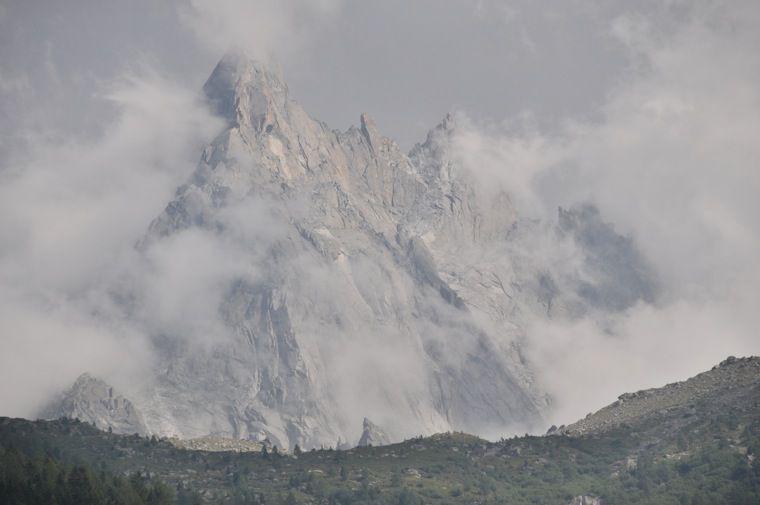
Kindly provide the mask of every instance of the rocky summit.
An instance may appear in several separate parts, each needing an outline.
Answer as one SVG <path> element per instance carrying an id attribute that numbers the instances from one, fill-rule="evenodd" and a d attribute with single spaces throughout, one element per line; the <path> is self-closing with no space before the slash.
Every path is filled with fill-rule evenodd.
<path id="1" fill-rule="evenodd" d="M 90 422 L 100 429 L 122 434 L 137 434 L 144 435 L 148 433 L 142 415 L 132 402 L 121 395 L 101 379 L 94 377 L 87 373 L 83 373 L 76 381 L 71 388 L 64 392 L 47 406 L 43 412 L 42 417 L 54 419 L 62 417 Z"/>
<path id="2" fill-rule="evenodd" d="M 386 445 L 391 442 L 390 438 L 376 425 L 366 418 L 364 417 L 362 434 L 357 445 L 361 447 L 376 445 Z"/>
<path id="3" fill-rule="evenodd" d="M 128 394 L 144 417 L 147 432 L 190 439 L 209 436 L 271 442 L 281 448 L 333 446 L 341 441 L 357 441 L 363 416 L 376 420 L 391 441 L 414 435 L 453 430 L 490 434 L 530 430 L 543 425 L 543 413 L 550 403 L 523 351 L 526 324 L 536 318 L 568 318 L 621 311 L 640 300 L 651 301 L 658 294 L 655 279 L 631 240 L 617 234 L 592 206 L 562 209 L 554 221 L 541 222 L 520 215 L 508 188 L 487 180 L 461 162 L 458 119 L 450 114 L 407 154 L 381 133 L 369 115 L 361 114 L 358 125 L 340 132 L 311 117 L 293 100 L 280 74 L 238 52 L 231 52 L 220 61 L 202 89 L 209 104 L 227 125 L 203 151 L 197 169 L 152 223 L 138 246 L 149 270 L 153 259 L 197 238 L 223 252 L 214 268 L 220 271 L 219 297 L 208 302 L 208 318 L 185 328 L 149 326 L 156 357 L 152 375 Z M 128 301 L 128 317 L 140 318 L 150 303 L 135 287 L 118 298 Z M 548 242 L 555 257 L 539 253 Z M 87 420 L 89 411 L 79 409 L 76 416 Z M 88 418 L 103 423 L 111 417 Z"/>

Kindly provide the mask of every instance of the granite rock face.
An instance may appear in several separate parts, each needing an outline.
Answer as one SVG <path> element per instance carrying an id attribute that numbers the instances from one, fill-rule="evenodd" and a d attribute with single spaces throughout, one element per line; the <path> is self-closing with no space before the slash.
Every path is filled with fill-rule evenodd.
<path id="1" fill-rule="evenodd" d="M 136 434 L 144 435 L 148 434 L 142 415 L 129 400 L 123 397 L 105 382 L 84 372 L 75 382 L 72 386 L 46 408 L 41 417 L 48 419 L 56 419 L 62 417 L 77 419 L 94 424 L 98 429 L 106 430 L 110 428 L 113 432 L 121 434 Z"/>
<path id="2" fill-rule="evenodd" d="M 216 67 L 202 90 L 215 112 L 227 122 L 223 131 L 206 147 L 194 174 L 150 226 L 139 247 L 148 264 L 158 251 L 189 236 L 201 236 L 225 252 L 218 263 L 226 269 L 218 283 L 222 293 L 210 311 L 212 321 L 188 329 L 200 333 L 192 338 L 174 328 L 152 328 L 158 366 L 150 386 L 133 394 L 151 432 L 186 438 L 209 436 L 270 441 L 282 448 L 332 446 L 336 440 L 357 440 L 359 421 L 367 415 L 384 427 L 390 440 L 454 429 L 486 435 L 528 430 L 543 424 L 542 413 L 550 401 L 536 385 L 535 373 L 521 352 L 527 322 L 536 317 L 560 318 L 624 308 L 655 293 L 632 243 L 619 236 L 589 208 L 561 211 L 557 222 L 540 223 L 520 217 L 506 188 L 487 187 L 460 163 L 457 153 L 457 119 L 449 115 L 407 154 L 380 132 L 370 117 L 362 113 L 358 125 L 341 133 L 310 117 L 291 96 L 279 74 L 239 53 L 229 53 Z M 578 267 L 564 269 L 565 257 L 540 258 L 535 250 L 547 242 L 570 247 Z M 141 315 L 139 291 L 122 297 L 133 301 L 134 318 Z"/>

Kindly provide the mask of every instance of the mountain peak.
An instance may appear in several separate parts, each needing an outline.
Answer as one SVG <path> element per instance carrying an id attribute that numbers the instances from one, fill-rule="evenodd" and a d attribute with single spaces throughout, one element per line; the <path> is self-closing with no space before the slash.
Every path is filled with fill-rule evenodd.
<path id="1" fill-rule="evenodd" d="M 449 112 L 444 117 L 439 123 L 436 128 L 446 131 L 450 131 L 454 130 L 457 126 L 459 122 L 457 115 L 455 113 Z"/>
<path id="2" fill-rule="evenodd" d="M 81 387 L 89 383 L 100 381 L 100 379 L 95 378 L 87 372 L 84 372 L 77 378 L 74 384 L 73 388 Z"/>
<path id="3" fill-rule="evenodd" d="M 375 151 L 379 149 L 382 138 L 373 119 L 366 113 L 362 113 L 360 116 L 360 123 L 361 131 L 368 143 L 371 149 Z"/>
<path id="4" fill-rule="evenodd" d="M 264 84 L 268 81 L 285 86 L 280 67 L 275 63 L 271 62 L 267 62 L 254 58 L 244 51 L 239 49 L 231 49 L 222 56 L 208 80 L 209 81 L 213 80 L 215 76 L 231 78 L 229 82 L 240 82 L 243 84 Z"/>
<path id="5" fill-rule="evenodd" d="M 131 401 L 121 395 L 112 387 L 104 381 L 85 372 L 81 374 L 70 388 L 46 407 L 41 414 L 43 418 L 54 419 L 61 417 L 76 419 L 92 423 L 97 427 L 104 430 L 110 428 L 117 433 L 130 434 L 135 433 L 144 434 L 148 432 L 141 414 Z"/>
<path id="6" fill-rule="evenodd" d="M 284 108 L 288 100 L 288 89 L 278 68 L 273 65 L 268 65 L 252 58 L 244 52 L 236 49 L 226 53 L 219 62 L 204 85 L 203 90 L 215 113 L 224 118 L 232 125 L 251 128 L 259 133 L 268 129 L 275 122 L 276 111 Z"/>
<path id="7" fill-rule="evenodd" d="M 378 426 L 373 423 L 366 417 L 363 418 L 363 432 L 357 445 L 360 447 L 386 445 L 390 443 L 390 439 L 386 433 Z"/>

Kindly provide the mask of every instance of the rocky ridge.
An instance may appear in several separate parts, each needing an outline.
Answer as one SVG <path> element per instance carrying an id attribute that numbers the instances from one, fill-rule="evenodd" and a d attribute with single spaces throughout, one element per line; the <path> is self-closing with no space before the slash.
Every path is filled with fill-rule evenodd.
<path id="1" fill-rule="evenodd" d="M 685 381 L 673 383 L 660 388 L 649 389 L 621 395 L 616 402 L 569 425 L 555 430 L 551 430 L 550 434 L 562 434 L 573 436 L 600 434 L 624 425 L 634 428 L 658 418 L 666 416 L 671 419 L 687 419 L 697 413 L 697 404 L 705 403 L 712 409 L 720 409 L 721 404 L 728 403 L 743 404 L 738 398 L 745 398 L 747 402 L 756 404 L 760 398 L 760 357 L 747 357 L 743 358 L 729 357 L 711 370 L 700 374 Z"/>

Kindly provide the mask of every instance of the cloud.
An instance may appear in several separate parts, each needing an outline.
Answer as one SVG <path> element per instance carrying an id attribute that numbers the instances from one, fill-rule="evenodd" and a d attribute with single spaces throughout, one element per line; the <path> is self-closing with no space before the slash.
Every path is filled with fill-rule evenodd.
<path id="1" fill-rule="evenodd" d="M 144 237 L 149 225 L 196 168 L 201 150 L 222 127 L 222 121 L 212 116 L 199 97 L 200 82 L 188 77 L 200 72 L 204 79 L 218 56 L 232 45 L 241 46 L 262 58 L 294 51 L 323 17 L 328 17 L 337 2 L 191 2 L 174 2 L 165 9 L 146 2 L 141 15 L 164 24 L 165 36 L 146 26 L 143 40 L 131 26 L 132 12 L 123 12 L 122 23 L 113 24 L 112 13 L 88 8 L 92 31 L 76 30 L 79 21 L 51 7 L 49 15 L 72 23 L 51 24 L 41 21 L 34 7 L 14 6 L 0 38 L 9 41 L 0 52 L 0 147 L 3 157 L 0 180 L 0 310 L 5 322 L 0 335 L 0 414 L 33 416 L 47 397 L 66 387 L 84 370 L 104 377 L 129 396 L 149 380 L 155 354 L 150 338 L 171 332 L 193 345 L 211 346 L 230 333 L 217 310 L 231 280 L 256 278 L 256 256 L 283 233 L 284 224 L 270 213 L 270 202 L 245 200 L 220 212 L 216 222 L 228 232 L 225 236 L 208 229 L 190 229 L 138 251 L 135 247 Z M 72 52 L 62 52 L 53 44 L 25 40 L 24 31 L 15 27 L 34 25 L 49 38 L 64 40 Z M 191 72 L 180 68 L 184 56 L 175 48 L 175 38 L 183 50 L 199 57 Z M 90 53 L 96 42 L 107 57 Z M 204 54 L 213 53 L 213 61 L 207 63 Z"/>
<path id="2" fill-rule="evenodd" d="M 452 138 L 452 149 L 454 158 L 459 165 L 476 176 L 475 181 L 480 184 L 478 189 L 488 198 L 501 191 L 507 191 L 521 211 L 526 214 L 545 217 L 547 212 L 554 212 L 554 208 L 548 209 L 536 186 L 536 178 L 549 167 L 561 162 L 564 154 L 560 139 L 548 137 L 540 131 L 529 113 L 498 124 L 477 124 L 462 110 L 455 115 L 457 126 L 456 131 Z"/>
<path id="3" fill-rule="evenodd" d="M 120 112 L 117 121 L 98 139 L 88 141 L 31 139 L 25 161 L 6 167 L 0 177 L 0 303 L 5 321 L 0 342 L 0 404 L 5 415 L 31 415 L 36 402 L 50 392 L 71 382 L 82 371 L 107 372 L 116 382 L 134 374 L 135 368 L 148 365 L 145 336 L 136 328 L 122 319 L 108 292 L 110 282 L 126 273 L 134 261 L 134 246 L 152 220 L 170 198 L 175 188 L 193 171 L 201 145 L 222 126 L 206 110 L 195 93 L 153 74 L 127 76 L 110 90 L 108 98 Z M 124 359 L 125 354 L 136 359 Z"/>
<path id="4" fill-rule="evenodd" d="M 555 134 L 528 128 L 465 125 L 456 145 L 462 162 L 491 186 L 497 183 L 513 192 L 521 211 L 530 215 L 549 217 L 557 207 L 588 201 L 598 206 L 604 218 L 631 237 L 656 269 L 666 293 L 657 305 L 638 304 L 611 320 L 535 321 L 528 330 L 528 353 L 556 402 L 558 422 L 567 422 L 608 402 L 623 391 L 656 386 L 697 373 L 731 354 L 760 353 L 759 319 L 754 308 L 760 303 L 760 218 L 760 173 L 758 169 L 760 122 L 760 60 L 755 49 L 760 43 L 757 26 L 760 10 L 753 2 L 707 2 L 694 5 L 674 32 L 665 36 L 641 13 L 624 13 L 609 28 L 636 57 L 606 100 L 596 121 L 567 121 Z"/>
<path id="5" fill-rule="evenodd" d="M 547 416 L 549 424 L 569 424 L 613 401 L 624 392 L 656 387 L 684 379 L 709 369 L 730 354 L 739 356 L 757 354 L 756 322 L 722 299 L 697 302 L 691 300 L 679 300 L 662 307 L 640 304 L 628 310 L 605 328 L 600 327 L 597 321 L 587 318 L 569 322 L 535 320 L 528 330 L 526 354 L 539 368 L 538 376 L 553 396 L 553 408 Z"/>
<path id="6" fill-rule="evenodd" d="M 760 130 L 760 97 L 754 84 L 760 77 L 760 61 L 752 49 L 760 40 L 752 25 L 760 16 L 760 8 L 748 9 L 749 2 L 733 3 L 719 14 L 711 10 L 695 12 L 692 20 L 670 39 L 647 52 L 648 69 L 642 77 L 621 85 L 605 107 L 605 121 L 600 125 L 579 125 L 573 133 L 578 138 L 570 148 L 577 165 L 576 180 L 584 182 L 562 190 L 579 196 L 586 195 L 597 201 L 611 219 L 624 225 L 641 240 L 642 245 L 664 274 L 683 287 L 696 278 L 718 289 L 744 276 L 760 246 L 760 204 L 754 196 L 760 188 L 760 174 L 755 166 L 759 148 L 754 140 Z"/>
<path id="7" fill-rule="evenodd" d="M 215 52 L 222 53 L 233 47 L 241 48 L 254 57 L 263 61 L 269 61 L 275 55 L 279 58 L 284 58 L 321 29 L 326 29 L 324 24 L 341 6 L 342 0 L 189 0 L 189 3 L 180 9 L 181 18 L 187 26 L 191 28 L 200 41 Z"/>

